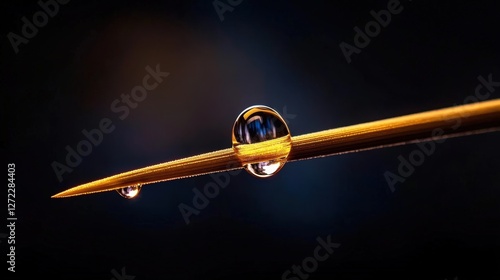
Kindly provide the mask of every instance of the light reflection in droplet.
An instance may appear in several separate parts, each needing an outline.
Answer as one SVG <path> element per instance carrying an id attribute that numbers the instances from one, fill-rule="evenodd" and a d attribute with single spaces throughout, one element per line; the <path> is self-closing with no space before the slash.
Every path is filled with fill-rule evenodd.
<path id="1" fill-rule="evenodd" d="M 123 197 L 129 199 L 135 198 L 139 193 L 142 187 L 139 183 L 138 185 L 125 187 L 126 188 L 117 189 L 116 191 Z"/>
<path id="2" fill-rule="evenodd" d="M 278 140 L 271 145 L 280 153 L 276 159 L 264 162 L 254 163 L 243 165 L 249 173 L 258 177 L 269 177 L 277 173 L 283 166 L 286 162 L 289 153 L 291 149 L 291 136 L 287 124 L 278 112 L 267 106 L 257 105 L 245 109 L 237 118 L 234 124 L 232 134 L 233 149 L 238 156 L 243 149 L 245 144 L 257 143 L 270 140 Z"/>

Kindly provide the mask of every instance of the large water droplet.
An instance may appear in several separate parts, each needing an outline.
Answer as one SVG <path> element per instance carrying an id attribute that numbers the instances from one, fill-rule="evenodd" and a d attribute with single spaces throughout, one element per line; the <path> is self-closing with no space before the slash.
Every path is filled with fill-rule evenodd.
<path id="1" fill-rule="evenodd" d="M 137 196 L 139 193 L 142 187 L 139 183 L 138 185 L 130 186 L 115 190 L 123 197 L 129 199 L 131 199 Z"/>
<path id="2" fill-rule="evenodd" d="M 245 168 L 249 173 L 258 177 L 268 177 L 277 173 L 285 164 L 289 153 L 291 149 L 291 136 L 287 125 L 283 118 L 273 109 L 267 106 L 257 105 L 245 109 L 237 118 L 234 124 L 232 134 L 232 139 L 233 149 L 244 165 Z M 256 162 L 248 159 L 254 158 L 265 157 L 268 155 L 273 155 L 273 159 L 260 162 Z M 266 141 L 265 145 L 246 145 L 249 144 L 260 143 Z"/>

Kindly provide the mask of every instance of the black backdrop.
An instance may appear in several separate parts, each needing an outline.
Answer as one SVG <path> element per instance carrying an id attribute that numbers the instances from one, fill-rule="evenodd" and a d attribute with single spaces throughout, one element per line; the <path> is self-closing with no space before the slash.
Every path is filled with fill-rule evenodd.
<path id="1" fill-rule="evenodd" d="M 406 159 L 420 149 L 417 144 L 291 163 L 270 179 L 258 179 L 246 173 L 216 177 L 228 184 L 186 223 L 178 207 L 182 204 L 192 207 L 196 191 L 217 181 L 215 177 L 203 176 L 146 186 L 135 200 L 127 200 L 112 192 L 55 200 L 49 196 L 75 185 L 136 168 L 199 153 L 230 147 L 231 127 L 237 115 L 249 105 L 262 104 L 275 108 L 287 119 L 293 135 L 471 102 L 481 78 L 500 81 L 499 9 L 495 4 L 453 1 L 363 1 L 214 1 L 218 9 L 226 10 L 220 18 L 213 1 L 71 1 L 47 8 L 53 13 L 44 18 L 40 4 L 35 1 L 2 1 L 2 116 L 3 121 L 2 154 L 6 174 L 8 163 L 14 163 L 16 184 L 15 273 L 8 272 L 9 239 L 3 234 L 0 245 L 5 274 L 9 277 L 31 274 L 31 278 L 73 279 L 302 279 L 288 270 L 306 263 L 309 279 L 497 279 L 500 275 L 500 165 L 497 133 L 455 138 L 438 144 L 404 181 L 390 187 L 384 175 L 387 171 L 397 174 L 401 158 Z M 97 129 L 104 118 L 114 127 L 73 168 L 66 163 L 67 147 L 74 150 L 86 137 L 81 131 Z M 148 66 L 170 73 L 139 101 L 127 106 L 121 95 L 142 84 Z M 319 238 L 339 244 L 325 261 L 313 261 Z M 488 100 L 500 97 L 499 86 L 482 87 L 478 94 Z M 367 24 L 372 37 L 356 37 L 357 28 L 364 31 Z M 40 27 L 30 31 L 22 17 L 32 24 L 34 15 Z M 59 181 L 54 163 L 67 166 Z M 374 23 L 373 9 L 385 26 Z M 354 52 L 344 56 L 340 44 Z M 116 106 L 126 106 L 129 112 L 117 111 Z M 389 7 L 393 12 L 389 21 L 385 12 Z M 0 233 L 11 233 L 4 226 Z"/>

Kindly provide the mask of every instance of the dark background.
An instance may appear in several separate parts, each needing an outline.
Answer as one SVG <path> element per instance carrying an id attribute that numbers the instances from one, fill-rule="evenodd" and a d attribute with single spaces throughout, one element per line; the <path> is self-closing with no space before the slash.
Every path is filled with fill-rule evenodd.
<path id="1" fill-rule="evenodd" d="M 313 254 L 317 236 L 342 244 L 308 279 L 498 279 L 500 275 L 500 133 L 454 138 L 436 146 L 436 151 L 392 193 L 383 175 L 385 171 L 397 172 L 399 154 L 407 158 L 417 145 L 401 146 L 287 164 L 276 176 L 262 180 L 243 172 L 230 178 L 230 184 L 186 225 L 177 207 L 181 202 L 192 206 L 193 188 L 202 189 L 213 177 L 205 176 L 148 185 L 135 200 L 127 200 L 112 192 L 54 200 L 51 196 L 70 187 L 124 171 L 195 154 L 230 147 L 231 127 L 237 115 L 249 105 L 264 104 L 296 116 L 288 118 L 292 135 L 461 104 L 466 97 L 473 94 L 480 75 L 500 80 L 499 8 L 494 4 L 456 1 L 402 1 L 403 11 L 391 18 L 390 24 L 348 63 L 338 45 L 343 41 L 353 45 L 354 27 L 362 28 L 373 19 L 369 11 L 386 9 L 388 1 L 244 1 L 220 20 L 210 0 L 188 1 L 70 1 L 15 54 L 6 35 L 11 32 L 21 35 L 23 15 L 30 19 L 41 7 L 34 1 L 2 1 L 1 87 L 2 97 L 2 157 L 6 174 L 8 162 L 16 164 L 16 276 L 31 274 L 34 279 L 113 279 L 112 269 L 120 272 L 123 267 L 137 279 L 281 279 L 284 272 Z M 110 118 L 116 128 L 70 173 L 65 173 L 60 183 L 50 164 L 56 161 L 64 164 L 67 144 L 72 147 L 85 138 L 80 131 L 97 128 L 101 118 Z M 123 121 L 110 108 L 111 102 L 141 83 L 146 66 L 159 64 L 171 74 Z M 0 248 L 6 274 L 7 244 L 3 238 Z M 489 98 L 500 98 L 500 87 Z"/>

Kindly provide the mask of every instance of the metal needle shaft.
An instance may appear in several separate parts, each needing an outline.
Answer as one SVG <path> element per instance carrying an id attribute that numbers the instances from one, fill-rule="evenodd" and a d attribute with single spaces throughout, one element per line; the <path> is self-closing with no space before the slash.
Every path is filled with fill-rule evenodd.
<path id="1" fill-rule="evenodd" d="M 500 130 L 500 100 L 494 100 L 413 114 L 333 129 L 301 135 L 293 138 L 292 150 L 287 161 L 292 161 L 352 152 L 425 141 L 435 139 L 446 138 L 496 131 Z"/>
<path id="2" fill-rule="evenodd" d="M 442 138 L 455 137 L 470 134 L 475 134 L 500 130 L 500 100 L 492 100 L 477 103 L 430 111 L 365 123 L 301 135 L 292 137 L 292 148 L 287 160 L 293 161 L 379 148 Z M 60 198 L 113 190 L 137 184 L 146 184 L 189 177 L 240 168 L 249 163 L 261 162 L 276 159 L 272 151 L 265 148 L 270 144 L 267 141 L 253 144 L 247 144 L 249 153 L 237 156 L 232 148 L 212 152 L 150 166 L 123 173 L 74 187 L 51 197 Z"/>

